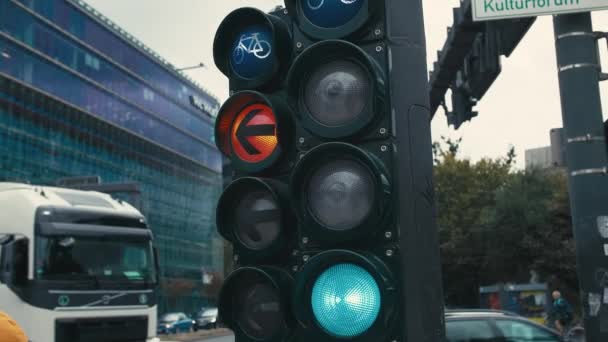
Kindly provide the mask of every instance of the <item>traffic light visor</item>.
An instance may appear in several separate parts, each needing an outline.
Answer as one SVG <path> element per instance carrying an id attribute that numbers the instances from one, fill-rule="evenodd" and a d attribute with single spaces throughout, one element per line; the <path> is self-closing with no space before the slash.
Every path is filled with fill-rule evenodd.
<path id="1" fill-rule="evenodd" d="M 370 233 L 384 219 L 386 203 L 390 196 L 390 186 L 380 162 L 367 152 L 353 145 L 335 142 L 320 145 L 304 155 L 296 166 L 291 181 L 291 195 L 295 202 L 295 206 L 299 216 L 305 223 L 306 230 L 315 238 L 329 242 L 336 242 L 347 241 L 360 238 L 362 234 Z"/>
<path id="2" fill-rule="evenodd" d="M 251 340 L 273 342 L 280 342 L 289 334 L 291 323 L 289 308 L 289 298 L 287 294 L 293 282 L 288 274 L 277 269 L 243 267 L 232 273 L 226 280 L 220 294 L 219 303 L 219 313 L 221 320 L 239 336 L 243 336 Z"/>
<path id="3" fill-rule="evenodd" d="M 300 29 L 307 35 L 315 39 L 333 39 L 344 38 L 353 34 L 359 31 L 369 23 L 378 6 L 376 4 L 380 0 L 284 0 L 289 13 L 295 14 L 295 18 Z"/>
<path id="4" fill-rule="evenodd" d="M 343 26 L 353 20 L 362 9 L 366 0 L 307 0 L 299 2 L 303 13 L 306 19 L 316 26 L 324 28 L 335 28 Z"/>
<path id="5" fill-rule="evenodd" d="M 250 91 L 243 91 L 234 95 L 226 101 L 220 110 L 216 121 L 215 134 L 216 145 L 224 155 L 231 158 L 235 167 L 243 171 L 255 172 L 263 170 L 273 165 L 281 156 L 283 149 L 282 143 L 288 139 L 289 124 L 289 116 L 287 106 L 276 106 L 272 101 L 262 94 Z"/>
<path id="6" fill-rule="evenodd" d="M 312 309 L 318 324 L 322 327 L 331 335 L 338 337 L 349 338 L 357 336 L 368 330 L 377 319 L 381 304 L 381 294 L 377 283 L 368 271 L 357 265 L 344 263 L 332 266 L 323 272 L 314 283 L 311 296 Z"/>
<path id="7" fill-rule="evenodd" d="M 278 18 L 254 8 L 241 8 L 232 12 L 223 20 L 218 29 L 215 37 L 213 51 L 215 64 L 230 80 L 231 89 L 243 89 L 260 88 L 268 86 L 272 81 L 280 78 L 289 64 L 292 54 L 290 33 L 285 23 Z"/>
<path id="8" fill-rule="evenodd" d="M 380 105 L 385 96 L 384 82 L 378 64 L 374 61 L 360 48 L 353 44 L 343 41 L 330 40 L 321 42 L 311 46 L 296 59 L 288 75 L 288 93 L 291 104 L 297 111 L 303 125 L 310 133 L 324 138 L 337 139 L 355 135 L 359 133 L 372 122 L 383 109 Z"/>
<path id="9" fill-rule="evenodd" d="M 240 249 L 259 256 L 269 256 L 279 250 L 284 244 L 284 234 L 286 234 L 284 204 L 275 188 L 262 179 L 246 177 L 239 179 L 228 186 L 220 198 L 217 208 L 217 226 L 220 234 Z"/>

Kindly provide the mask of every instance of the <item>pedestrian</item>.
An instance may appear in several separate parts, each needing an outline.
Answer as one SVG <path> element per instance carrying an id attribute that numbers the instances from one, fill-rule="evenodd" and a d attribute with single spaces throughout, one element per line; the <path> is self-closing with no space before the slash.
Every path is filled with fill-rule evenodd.
<path id="1" fill-rule="evenodd" d="M 28 342 L 28 339 L 23 331 L 15 321 L 6 314 L 0 311 L 0 341 L 5 342 Z"/>
<path id="2" fill-rule="evenodd" d="M 556 328 L 563 336 L 565 333 L 567 328 L 570 324 L 573 318 L 572 309 L 570 305 L 562 296 L 560 291 L 556 290 L 552 292 L 553 302 L 551 313 L 552 318 L 554 322 Z"/>

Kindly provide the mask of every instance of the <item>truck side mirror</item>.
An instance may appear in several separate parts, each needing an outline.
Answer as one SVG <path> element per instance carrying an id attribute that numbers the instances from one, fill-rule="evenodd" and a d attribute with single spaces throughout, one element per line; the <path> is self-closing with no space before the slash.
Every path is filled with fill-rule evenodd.
<path id="1" fill-rule="evenodd" d="M 28 259 L 28 239 L 21 239 L 13 240 L 3 243 L 0 255 L 0 280 L 9 286 L 18 287 L 26 286 L 27 281 Z"/>
<path id="2" fill-rule="evenodd" d="M 159 285 L 161 276 L 160 273 L 159 258 L 158 251 L 156 247 L 153 247 L 153 251 L 154 263 L 156 277 L 155 282 L 156 285 Z"/>

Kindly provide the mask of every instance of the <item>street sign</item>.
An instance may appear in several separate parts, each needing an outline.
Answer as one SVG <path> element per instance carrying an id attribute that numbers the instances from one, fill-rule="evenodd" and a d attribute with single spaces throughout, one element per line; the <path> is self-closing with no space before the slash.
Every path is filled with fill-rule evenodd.
<path id="1" fill-rule="evenodd" d="M 543 15 L 550 15 L 592 11 L 608 9 L 608 0 L 473 0 L 473 21 L 493 20 L 508 19 L 522 17 L 531 17 Z"/>

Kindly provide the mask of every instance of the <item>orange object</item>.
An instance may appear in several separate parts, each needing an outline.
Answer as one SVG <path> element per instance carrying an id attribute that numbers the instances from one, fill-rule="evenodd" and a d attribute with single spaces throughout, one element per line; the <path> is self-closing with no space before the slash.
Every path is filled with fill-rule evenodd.
<path id="1" fill-rule="evenodd" d="M 6 314 L 0 311 L 0 342 L 28 342 L 28 339 L 23 331 L 15 321 Z"/>
<path id="2" fill-rule="evenodd" d="M 231 143 L 233 151 L 239 159 L 249 163 L 258 163 L 263 161 L 270 157 L 276 149 L 278 144 L 277 131 L 277 124 L 275 115 L 270 107 L 263 104 L 255 104 L 246 107 L 237 115 L 231 129 Z"/>

